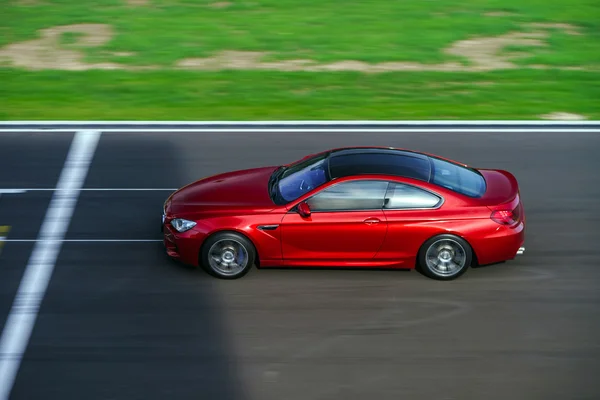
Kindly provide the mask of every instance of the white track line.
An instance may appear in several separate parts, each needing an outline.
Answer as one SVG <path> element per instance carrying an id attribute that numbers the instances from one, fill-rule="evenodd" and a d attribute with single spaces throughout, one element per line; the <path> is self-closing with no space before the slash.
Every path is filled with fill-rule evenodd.
<path id="1" fill-rule="evenodd" d="M 0 126 L 5 125 L 64 125 L 76 126 L 93 125 L 146 125 L 150 126 L 155 125 L 191 125 L 195 126 L 218 125 L 263 125 L 267 126 L 280 125 L 301 125 L 305 126 L 312 125 L 318 126 L 327 125 L 378 125 L 382 126 L 391 125 L 414 125 L 418 126 L 423 125 L 543 125 L 547 126 L 562 125 L 583 126 L 596 124 L 600 121 L 586 120 L 480 120 L 381 120 L 342 120 L 338 121 L 334 120 L 288 120 L 278 121 L 276 120 L 256 121 L 147 121 L 39 121 L 31 120 L 33 121 L 4 121 L 0 123 Z"/>
<path id="2" fill-rule="evenodd" d="M 369 129 L 359 128 L 285 128 L 281 129 L 275 128 L 177 128 L 170 129 L 160 128 L 133 128 L 117 129 L 111 128 L 101 129 L 102 133 L 191 133 L 224 134 L 247 133 L 275 134 L 288 133 L 422 133 L 434 134 L 437 133 L 485 133 L 600 133 L 600 128 L 528 128 L 526 127 L 504 128 L 435 128 L 417 127 L 419 128 L 373 128 Z M 5 133 L 31 133 L 35 132 L 50 133 L 72 133 L 73 131 L 66 129 L 54 129 L 50 128 L 46 129 L 34 128 L 29 129 L 19 128 L 11 128 L 5 129 L 0 127 L 0 134 Z"/>
<path id="3" fill-rule="evenodd" d="M 8 400 L 23 356 L 26 350 L 37 316 L 40 305 L 43 299 L 61 248 L 61 241 L 67 232 L 72 215 L 75 209 L 80 190 L 83 186 L 101 134 L 97 131 L 79 131 L 74 137 L 57 186 L 61 190 L 54 193 L 38 236 L 39 240 L 34 247 L 0 339 L 0 400 Z"/>

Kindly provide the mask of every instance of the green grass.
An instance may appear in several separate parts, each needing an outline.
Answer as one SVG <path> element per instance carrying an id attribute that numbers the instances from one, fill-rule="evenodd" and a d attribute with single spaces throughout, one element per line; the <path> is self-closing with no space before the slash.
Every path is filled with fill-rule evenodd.
<path id="1" fill-rule="evenodd" d="M 149 1 L 149 5 L 133 7 L 120 0 L 91 1 L 39 0 L 32 5 L 19 0 L 0 0 L 0 47 L 39 38 L 39 30 L 64 25 L 87 23 L 109 24 L 116 33 L 109 42 L 99 47 L 81 48 L 87 62 L 114 62 L 129 66 L 155 65 L 156 71 L 28 71 L 8 66 L 0 70 L 0 119 L 164 119 L 174 120 L 229 119 L 527 119 L 555 111 L 579 113 L 596 120 L 600 115 L 600 4 L 597 0 L 536 0 L 402 1 L 380 0 L 272 0 L 232 1 L 226 8 L 211 7 L 213 1 L 191 0 Z M 210 71 L 182 71 L 173 69 L 175 62 L 186 58 L 209 57 L 222 50 L 267 52 L 265 60 L 310 59 L 320 63 L 350 60 L 372 63 L 391 62 L 414 62 L 428 65 L 452 62 L 471 65 L 469 58 L 447 55 L 442 51 L 456 42 L 475 36 L 492 37 L 515 31 L 532 31 L 527 23 L 563 23 L 576 25 L 581 35 L 571 35 L 563 29 L 548 29 L 548 38 L 541 39 L 547 46 L 536 47 L 516 43 L 501 49 L 500 54 L 517 53 L 522 56 L 513 61 L 520 69 L 483 72 L 392 72 L 380 74 L 352 72 Z M 60 46 L 71 47 L 82 36 L 71 31 L 59 39 Z M 563 67 L 583 67 L 584 71 L 566 71 Z M 529 69 L 530 65 L 545 65 L 551 69 Z M 504 16 L 484 16 L 491 12 L 511 13 Z M 118 52 L 133 53 L 128 56 L 111 54 Z"/>
<path id="2" fill-rule="evenodd" d="M 64 81 L 65 72 L 10 72 L 4 76 L 0 96 L 6 103 L 0 110 L 0 119 L 47 119 L 104 120 L 133 119 L 156 120 L 182 120 L 305 119 L 405 119 L 508 118 L 529 119 L 552 110 L 581 113 L 595 119 L 599 118 L 598 95 L 600 91 L 600 80 L 589 80 L 590 74 L 578 72 L 537 71 L 476 74 L 461 74 L 450 79 L 445 73 L 410 73 L 410 80 L 402 73 L 364 75 L 356 73 L 318 74 L 292 73 L 275 73 L 266 79 L 264 73 L 253 71 L 203 73 L 166 71 L 162 72 L 88 71 L 73 73 Z"/>

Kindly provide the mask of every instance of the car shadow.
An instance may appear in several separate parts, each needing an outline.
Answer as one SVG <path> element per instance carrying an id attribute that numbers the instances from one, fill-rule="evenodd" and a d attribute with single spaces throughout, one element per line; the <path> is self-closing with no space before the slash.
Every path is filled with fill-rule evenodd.
<path id="1" fill-rule="evenodd" d="M 208 282 L 201 270 L 172 262 L 162 250 L 160 227 L 162 203 L 170 192 L 84 191 L 80 197 L 70 225 L 68 239 L 83 238 L 91 241 L 64 243 L 29 349 L 13 391 L 14 398 L 76 398 L 89 399 L 120 398 L 197 398 L 239 400 L 245 398 L 231 336 L 224 321 L 228 312 L 219 300 L 218 287 Z M 169 135 L 113 134 L 103 134 L 85 184 L 85 188 L 155 188 L 179 186 L 185 178 L 184 165 Z M 144 239 L 138 242 L 94 242 L 94 239 L 118 239 Z"/>

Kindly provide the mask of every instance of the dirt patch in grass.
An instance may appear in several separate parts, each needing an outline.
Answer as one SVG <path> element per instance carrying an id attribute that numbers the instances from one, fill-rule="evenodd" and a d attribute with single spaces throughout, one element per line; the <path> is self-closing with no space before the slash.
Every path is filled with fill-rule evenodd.
<path id="1" fill-rule="evenodd" d="M 15 4 L 19 6 L 39 6 L 47 4 L 40 0 L 15 0 L 14 3 Z"/>
<path id="2" fill-rule="evenodd" d="M 524 68 L 511 62 L 515 58 L 524 56 L 523 51 L 517 55 L 503 54 L 502 50 L 509 46 L 521 46 L 538 47 L 547 46 L 546 40 L 549 36 L 549 30 L 557 29 L 571 35 L 580 34 L 576 27 L 566 24 L 546 24 L 539 23 L 523 25 L 530 32 L 512 32 L 496 37 L 474 37 L 456 42 L 442 51 L 446 54 L 463 58 L 469 65 L 456 62 L 449 62 L 438 64 L 424 64 L 416 62 L 391 61 L 372 64 L 360 61 L 348 60 L 320 64 L 311 59 L 303 59 L 276 61 L 262 61 L 270 53 L 226 50 L 209 57 L 184 59 L 175 63 L 174 68 L 181 69 L 216 71 L 221 70 L 265 70 L 322 72 L 333 71 L 353 71 L 367 73 L 375 73 L 399 71 L 475 72 Z M 41 31 L 41 38 L 19 43 L 12 44 L 0 49 L 0 61 L 18 67 L 35 70 L 47 69 L 70 70 L 101 69 L 157 69 L 157 66 L 134 67 L 116 63 L 88 63 L 83 60 L 82 48 L 99 47 L 110 41 L 113 36 L 112 26 L 104 24 L 76 24 L 45 29 Z M 65 44 L 60 41 L 64 34 L 75 35 L 73 43 Z M 539 64 L 528 68 L 551 68 Z M 573 69 L 573 67 L 566 67 L 562 69 Z M 585 67 L 574 67 L 581 69 Z"/>
<path id="3" fill-rule="evenodd" d="M 39 70 L 50 69 L 76 71 L 91 69 L 132 69 L 121 64 L 104 62 L 100 63 L 88 63 L 84 61 L 83 48 L 99 47 L 110 41 L 113 36 L 113 31 L 111 25 L 101 24 L 76 24 L 49 28 L 41 31 L 41 38 L 19 43 L 12 44 L 0 49 L 0 62 L 9 62 L 13 66 L 33 70 Z M 60 41 L 65 34 L 71 34 L 74 39 L 73 43 L 65 44 Z"/>
<path id="4" fill-rule="evenodd" d="M 177 68 L 185 69 L 206 70 L 210 71 L 231 69 L 244 70 L 265 70 L 318 72 L 337 71 L 355 71 L 369 73 L 393 71 L 422 71 L 426 70 L 437 71 L 442 68 L 449 71 L 458 71 L 462 67 L 457 63 L 449 63 L 442 65 L 424 65 L 419 63 L 403 62 L 385 62 L 377 64 L 370 64 L 365 62 L 348 60 L 334 62 L 326 64 L 319 64 L 309 59 L 301 59 L 265 62 L 261 60 L 270 53 L 264 52 L 222 51 L 211 57 L 201 58 L 191 58 L 182 60 L 176 63 Z"/>
<path id="5" fill-rule="evenodd" d="M 547 114 L 538 116 L 542 119 L 551 120 L 559 120 L 563 121 L 570 120 L 583 120 L 587 119 L 585 116 L 577 114 L 564 112 L 555 112 Z"/>
<path id="6" fill-rule="evenodd" d="M 501 11 L 494 11 L 492 12 L 488 12 L 484 14 L 484 16 L 491 17 L 509 17 L 518 15 L 516 13 Z"/>
<path id="7" fill-rule="evenodd" d="M 216 2 L 209 4 L 209 7 L 212 8 L 218 9 L 227 8 L 231 6 L 232 4 L 231 2 L 225 1 L 219 1 L 221 2 Z"/>
<path id="8" fill-rule="evenodd" d="M 425 64 L 413 62 L 385 62 L 374 64 L 359 61 L 347 60 L 324 64 L 319 64 L 309 59 L 301 59 L 272 62 L 264 62 L 260 60 L 269 53 L 258 52 L 223 51 L 211 57 L 183 59 L 176 64 L 177 68 L 206 70 L 230 69 L 257 70 L 306 71 L 316 72 L 333 71 L 355 71 L 367 73 L 372 73 L 396 71 L 416 71 L 473 72 L 523 68 L 513 63 L 512 59 L 525 56 L 525 54 L 513 55 L 501 54 L 502 50 L 509 46 L 526 46 L 537 47 L 548 46 L 545 41 L 549 36 L 548 29 L 560 29 L 571 35 L 579 34 L 576 27 L 566 24 L 531 24 L 523 26 L 534 30 L 531 32 L 512 32 L 496 37 L 476 37 L 456 42 L 442 51 L 447 54 L 461 57 L 467 60 L 470 65 L 464 65 L 457 62 L 449 62 L 438 64 Z"/>
<path id="9" fill-rule="evenodd" d="M 136 53 L 130 52 L 111 52 L 110 55 L 118 57 L 131 57 L 136 55 Z"/>
<path id="10" fill-rule="evenodd" d="M 500 69 L 512 69 L 520 67 L 511 62 L 511 56 L 500 52 L 506 47 L 516 45 L 521 46 L 546 46 L 547 44 L 541 40 L 545 38 L 549 35 L 545 32 L 537 32 L 527 33 L 515 32 L 496 37 L 485 37 L 468 39 L 457 42 L 449 48 L 445 49 L 445 53 L 451 55 L 464 57 L 470 62 L 471 66 L 465 67 L 470 71 L 488 71 Z"/>
<path id="11" fill-rule="evenodd" d="M 565 32 L 570 35 L 582 35 L 578 28 L 570 24 L 562 23 L 531 23 L 527 25 L 532 28 L 543 29 L 553 29 L 566 31 Z"/>
<path id="12" fill-rule="evenodd" d="M 144 6 L 148 5 L 149 1 L 147 0 L 126 0 L 127 5 L 137 7 Z"/>

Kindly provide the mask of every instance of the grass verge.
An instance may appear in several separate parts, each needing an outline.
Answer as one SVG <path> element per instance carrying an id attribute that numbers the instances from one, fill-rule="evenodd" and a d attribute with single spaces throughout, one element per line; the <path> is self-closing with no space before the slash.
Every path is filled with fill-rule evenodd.
<path id="1" fill-rule="evenodd" d="M 538 115 L 557 110 L 583 114 L 594 119 L 600 118 L 599 96 L 600 82 L 589 73 L 562 71 L 529 72 L 519 71 L 476 74 L 418 73 L 393 73 L 374 75 L 355 73 L 310 74 L 306 73 L 273 73 L 267 80 L 262 72 L 217 72 L 213 73 L 177 72 L 86 71 L 69 73 L 67 79 L 64 72 L 20 72 L 10 71 L 4 74 L 0 93 L 4 106 L 0 107 L 0 118 L 6 120 L 47 119 L 78 120 L 221 120 L 298 119 L 536 119 Z"/>

